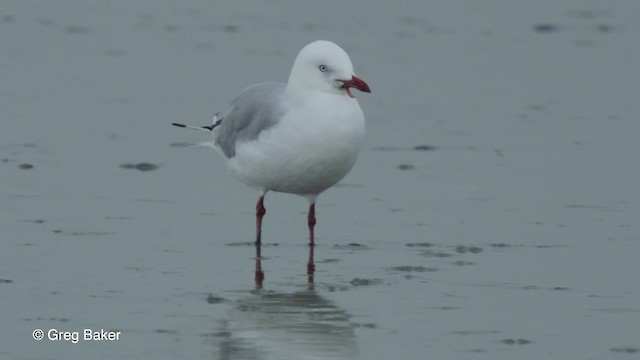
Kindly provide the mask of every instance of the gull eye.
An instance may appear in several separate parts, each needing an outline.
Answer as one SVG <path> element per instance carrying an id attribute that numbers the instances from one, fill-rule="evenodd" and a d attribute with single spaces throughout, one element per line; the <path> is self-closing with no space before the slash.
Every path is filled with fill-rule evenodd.
<path id="1" fill-rule="evenodd" d="M 328 69 L 326 65 L 321 65 L 320 64 L 319 69 L 321 72 L 326 72 Z"/>

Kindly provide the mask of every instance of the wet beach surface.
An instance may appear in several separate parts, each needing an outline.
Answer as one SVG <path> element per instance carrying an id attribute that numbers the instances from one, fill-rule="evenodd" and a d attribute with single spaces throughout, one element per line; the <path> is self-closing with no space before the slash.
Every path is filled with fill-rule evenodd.
<path id="1" fill-rule="evenodd" d="M 0 106 L 2 110 L 0 138 L 0 312 L 0 359 L 136 358 L 141 359 L 467 359 L 571 359 L 636 358 L 640 352 L 640 291 L 637 255 L 640 251 L 640 102 L 639 5 L 632 1 L 545 1 L 517 6 L 509 2 L 408 2 L 396 7 L 384 2 L 291 3 L 286 10 L 266 3 L 217 5 L 207 1 L 13 2 L 0 7 Z M 286 80 L 295 54 L 305 43 L 322 38 L 335 41 L 349 52 L 357 73 L 371 85 L 373 93 L 357 95 L 367 118 L 367 141 L 357 165 L 342 183 L 320 196 L 317 207 L 316 246 L 312 255 L 307 245 L 306 200 L 272 192 L 267 197 L 260 259 L 253 244 L 256 192 L 234 181 L 214 150 L 196 145 L 208 137 L 169 126 L 173 122 L 207 124 L 215 112 L 224 112 L 234 95 L 254 82 Z M 86 329 L 122 332 L 118 341 L 35 341 L 34 329 L 81 332 Z"/>

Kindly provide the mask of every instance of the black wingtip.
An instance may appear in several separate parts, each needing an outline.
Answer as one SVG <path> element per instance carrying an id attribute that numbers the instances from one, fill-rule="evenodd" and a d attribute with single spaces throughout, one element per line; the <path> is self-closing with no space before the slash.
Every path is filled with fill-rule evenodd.
<path id="1" fill-rule="evenodd" d="M 178 127 L 185 128 L 186 126 L 186 125 L 178 123 L 172 123 L 171 125 Z"/>

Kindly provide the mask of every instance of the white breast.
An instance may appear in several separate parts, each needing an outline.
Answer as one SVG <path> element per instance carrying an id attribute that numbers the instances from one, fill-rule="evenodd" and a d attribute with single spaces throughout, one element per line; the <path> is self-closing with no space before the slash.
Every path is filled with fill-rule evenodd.
<path id="1" fill-rule="evenodd" d="M 266 130 L 255 140 L 236 144 L 236 156 L 228 160 L 230 169 L 237 178 L 246 184 L 260 189 L 304 195 L 316 195 L 334 185 L 344 177 L 354 165 L 364 137 L 364 117 L 361 109 L 356 100 L 345 96 L 319 93 L 309 94 L 298 89 L 295 94 L 287 98 L 289 110 L 278 124 Z"/>

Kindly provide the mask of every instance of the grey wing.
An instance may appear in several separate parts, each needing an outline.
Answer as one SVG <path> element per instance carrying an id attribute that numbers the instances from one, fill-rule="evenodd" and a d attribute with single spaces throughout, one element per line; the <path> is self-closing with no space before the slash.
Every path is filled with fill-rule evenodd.
<path id="1" fill-rule="evenodd" d="M 285 111 L 281 101 L 287 84 L 279 83 L 265 83 L 252 86 L 246 89 L 237 97 L 232 102 L 231 108 L 227 114 L 223 119 L 216 132 L 215 143 L 229 159 L 235 155 L 236 143 L 243 141 L 250 141 L 256 139 L 261 132 L 278 123 L 283 115 Z"/>

